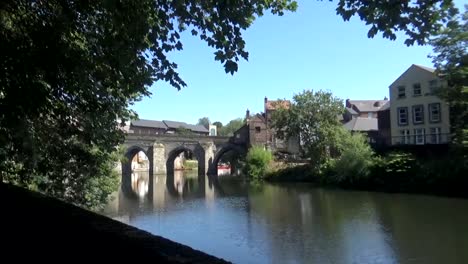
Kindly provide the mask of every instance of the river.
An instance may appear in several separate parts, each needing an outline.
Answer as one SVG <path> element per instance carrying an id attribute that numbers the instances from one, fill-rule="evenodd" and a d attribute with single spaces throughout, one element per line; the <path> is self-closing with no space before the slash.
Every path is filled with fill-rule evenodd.
<path id="1" fill-rule="evenodd" d="M 270 184 L 254 185 L 246 183 L 240 176 L 221 176 L 216 184 L 207 179 L 201 180 L 193 173 L 176 172 L 173 178 L 173 185 L 167 183 L 166 175 L 154 175 L 152 192 L 150 188 L 148 174 L 143 172 L 133 174 L 131 191 L 119 191 L 103 212 L 107 216 L 147 231 L 184 244 L 235 263 L 450 263 L 468 263 L 468 200 L 404 194 L 393 194 L 323 189 L 304 184 Z"/>

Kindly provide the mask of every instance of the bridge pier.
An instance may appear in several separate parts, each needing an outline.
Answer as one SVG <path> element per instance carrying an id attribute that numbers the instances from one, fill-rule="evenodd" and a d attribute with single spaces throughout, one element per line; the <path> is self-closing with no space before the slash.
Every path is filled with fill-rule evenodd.
<path id="1" fill-rule="evenodd" d="M 167 173 L 166 164 L 166 158 L 167 160 L 165 145 L 161 143 L 155 142 L 152 147 L 153 149 L 153 155 L 152 159 L 153 163 L 153 174 L 165 174 Z"/>

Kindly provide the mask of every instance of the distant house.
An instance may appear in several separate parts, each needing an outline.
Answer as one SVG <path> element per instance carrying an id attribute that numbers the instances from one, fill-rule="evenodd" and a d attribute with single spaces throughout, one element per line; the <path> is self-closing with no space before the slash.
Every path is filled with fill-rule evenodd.
<path id="1" fill-rule="evenodd" d="M 248 109 L 246 113 L 246 127 L 248 131 L 250 145 L 261 145 L 269 148 L 276 152 L 286 152 L 295 154 L 299 152 L 299 139 L 291 138 L 287 140 L 280 139 L 277 135 L 276 130 L 271 125 L 271 120 L 273 112 L 280 108 L 280 107 L 288 109 L 290 106 L 290 102 L 286 100 L 269 100 L 265 96 L 264 103 L 264 112 L 251 116 Z"/>
<path id="2" fill-rule="evenodd" d="M 194 125 L 188 124 L 184 122 L 165 120 L 161 121 L 167 126 L 167 130 L 166 133 L 171 134 L 176 134 L 178 129 L 184 129 L 189 131 L 194 134 L 199 135 L 204 135 L 208 136 L 210 134 L 209 133 L 208 129 L 201 125 Z"/>
<path id="3" fill-rule="evenodd" d="M 413 64 L 389 86 L 391 103 L 390 110 L 391 144 L 395 145 L 402 144 L 414 144 L 418 145 L 429 144 L 447 144 L 450 140 L 449 133 L 450 133 L 449 110 L 448 104 L 434 94 L 435 91 L 446 86 L 446 82 L 437 76 L 434 69 L 418 65 Z"/>
<path id="4" fill-rule="evenodd" d="M 135 134 L 147 134 L 145 135 L 154 134 L 165 134 L 167 129 L 167 127 L 162 121 L 150 120 L 141 119 L 137 120 L 131 121 L 130 126 L 130 130 Z"/>
<path id="5" fill-rule="evenodd" d="M 379 119 L 380 111 L 388 106 L 389 102 L 386 98 L 383 100 L 353 100 L 347 99 L 345 107 L 345 113 L 343 114 L 342 121 L 344 128 L 350 131 L 355 132 L 365 133 L 368 137 L 370 143 L 375 144 L 381 141 L 382 134 L 379 130 Z"/>
<path id="6" fill-rule="evenodd" d="M 156 134 L 177 134 L 177 129 L 183 129 L 188 131 L 191 133 L 198 135 L 208 135 L 209 131 L 204 126 L 198 125 L 193 125 L 183 122 L 164 120 L 163 121 L 151 120 L 140 119 L 138 120 L 131 121 L 129 131 L 135 134 L 143 134 L 147 135 Z"/>

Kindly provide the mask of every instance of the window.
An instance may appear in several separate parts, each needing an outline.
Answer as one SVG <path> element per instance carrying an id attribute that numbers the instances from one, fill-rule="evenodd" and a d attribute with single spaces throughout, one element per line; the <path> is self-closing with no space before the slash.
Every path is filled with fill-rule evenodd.
<path id="1" fill-rule="evenodd" d="M 374 113 L 372 112 L 368 112 L 368 118 L 373 118 L 374 117 Z"/>
<path id="2" fill-rule="evenodd" d="M 434 123 L 439 122 L 440 122 L 441 117 L 440 114 L 440 103 L 431 103 L 433 104 L 429 104 L 429 114 L 430 122 Z"/>
<path id="3" fill-rule="evenodd" d="M 216 136 L 216 129 L 215 128 L 211 128 L 210 131 L 210 135 L 212 136 Z"/>
<path id="4" fill-rule="evenodd" d="M 401 107 L 397 109 L 398 123 L 400 126 L 403 125 L 407 125 L 408 123 L 408 108 L 406 107 Z"/>
<path id="5" fill-rule="evenodd" d="M 400 137 L 401 135 L 400 142 L 402 144 L 411 144 L 411 141 L 410 130 L 400 130 Z"/>
<path id="6" fill-rule="evenodd" d="M 432 127 L 434 128 L 430 128 L 430 143 L 435 144 L 440 144 L 441 142 L 441 128 L 439 127 Z"/>
<path id="7" fill-rule="evenodd" d="M 424 123 L 424 110 L 423 105 L 416 105 L 412 107 L 413 111 L 413 123 L 416 124 L 420 124 Z"/>
<path id="8" fill-rule="evenodd" d="M 255 127 L 255 132 L 258 133 L 262 132 L 261 131 L 261 128 L 258 126 Z"/>
<path id="9" fill-rule="evenodd" d="M 419 129 L 414 129 L 415 138 L 415 142 L 416 144 L 421 145 L 425 143 L 425 138 L 424 133 L 425 135 L 425 129 L 421 128 L 417 128 Z"/>
<path id="10" fill-rule="evenodd" d="M 405 86 L 398 86 L 397 90 L 398 92 L 398 98 L 404 98 L 406 97 L 405 92 Z"/>
<path id="11" fill-rule="evenodd" d="M 417 83 L 413 84 L 413 96 L 421 96 L 421 85 L 420 83 Z"/>
<path id="12" fill-rule="evenodd" d="M 429 83 L 429 89 L 431 94 L 435 94 L 433 93 L 437 90 L 438 86 L 439 83 L 437 79 L 433 79 L 435 80 L 430 80 Z"/>

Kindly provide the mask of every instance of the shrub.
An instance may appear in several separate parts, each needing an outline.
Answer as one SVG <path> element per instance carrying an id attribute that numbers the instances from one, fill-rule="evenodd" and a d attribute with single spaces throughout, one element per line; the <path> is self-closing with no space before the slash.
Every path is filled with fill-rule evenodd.
<path id="1" fill-rule="evenodd" d="M 198 167 L 198 161 L 196 160 L 185 160 L 183 165 L 184 169 L 190 170 L 195 169 L 199 168 Z"/>
<path id="2" fill-rule="evenodd" d="M 414 188 L 415 184 L 422 185 L 421 179 L 417 179 L 424 175 L 421 172 L 421 168 L 420 164 L 414 155 L 410 153 L 400 152 L 389 152 L 386 156 L 375 159 L 374 165 L 372 169 L 372 184 L 378 189 L 383 189 L 389 191 L 405 191 Z"/>
<path id="3" fill-rule="evenodd" d="M 331 171 L 329 182 L 342 185 L 355 184 L 366 180 L 370 174 L 371 168 L 374 162 L 373 151 L 367 142 L 366 137 L 359 133 L 353 133 L 341 128 L 337 130 L 336 146 L 335 146 L 338 157 L 331 161 L 329 166 Z"/>
<path id="4" fill-rule="evenodd" d="M 273 159 L 273 155 L 270 151 L 266 150 L 261 146 L 254 146 L 249 149 L 246 159 L 246 164 L 245 168 L 246 170 L 246 174 L 252 178 L 258 180 L 263 179 L 266 173 L 268 166 Z"/>

